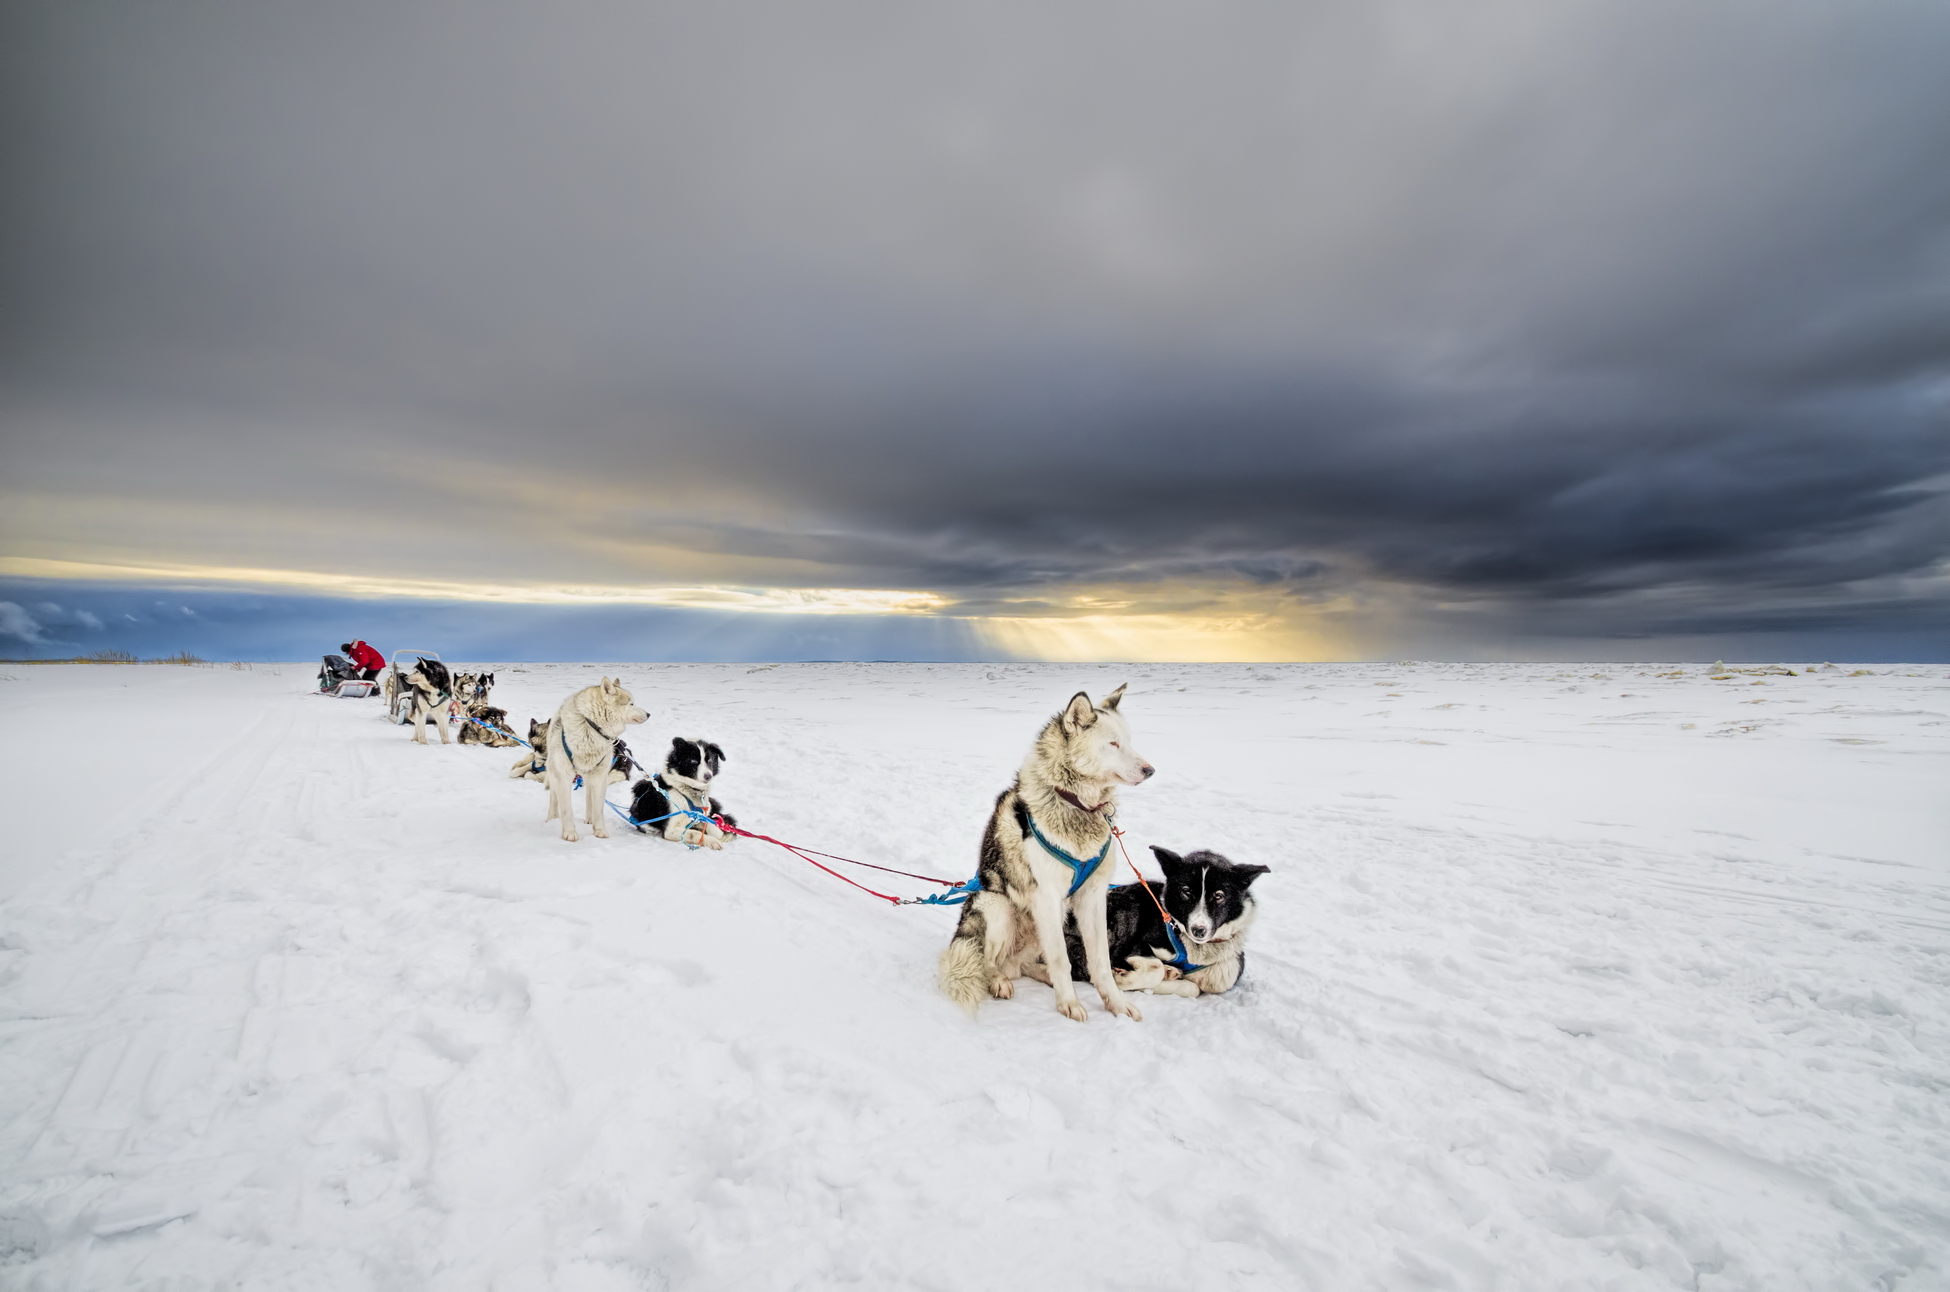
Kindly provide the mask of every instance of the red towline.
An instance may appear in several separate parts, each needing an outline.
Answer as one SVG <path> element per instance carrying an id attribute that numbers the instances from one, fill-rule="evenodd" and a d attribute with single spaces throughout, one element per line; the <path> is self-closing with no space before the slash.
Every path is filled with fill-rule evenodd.
<path id="1" fill-rule="evenodd" d="M 724 832 L 773 843 L 828 874 L 872 895 L 895 905 L 902 905 L 902 899 L 870 888 L 823 864 L 814 857 L 819 856 L 844 863 L 901 875 L 947 886 L 953 886 L 956 882 L 912 873 L 795 846 L 768 835 L 758 834 L 724 822 L 721 818 L 712 818 Z"/>

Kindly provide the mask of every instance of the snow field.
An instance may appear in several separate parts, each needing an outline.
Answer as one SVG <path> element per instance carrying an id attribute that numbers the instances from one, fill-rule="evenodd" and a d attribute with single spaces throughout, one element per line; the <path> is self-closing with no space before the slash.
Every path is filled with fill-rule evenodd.
<path id="1" fill-rule="evenodd" d="M 1074 690 L 1132 683 L 1125 709 L 1158 778 L 1121 796 L 1130 843 L 1215 849 L 1270 865 L 1244 986 L 1221 999 L 1140 998 L 1145 1022 L 1062 1020 L 1038 983 L 966 1021 L 931 981 L 954 912 L 888 907 L 752 840 L 714 855 L 630 834 L 560 843 L 537 785 L 504 778 L 515 751 L 416 745 L 369 702 L 310 697 L 311 665 L 256 670 L 0 666 L 8 836 L 0 900 L 0 1287 L 165 1289 L 1084 1288 L 1210 1282 L 1263 1288 L 1929 1288 L 1950 1285 L 1950 729 L 1943 668 L 1711 678 L 1692 666 L 1422 665 L 1237 666 L 500 665 L 496 695 L 520 730 L 603 672 L 620 674 L 652 717 L 628 739 L 653 766 L 672 734 L 712 736 L 731 754 L 718 796 L 752 828 L 812 847 L 958 880 L 970 873 L 981 824 L 1042 720 Z M 861 871 L 870 886 L 918 894 L 924 885 Z"/>

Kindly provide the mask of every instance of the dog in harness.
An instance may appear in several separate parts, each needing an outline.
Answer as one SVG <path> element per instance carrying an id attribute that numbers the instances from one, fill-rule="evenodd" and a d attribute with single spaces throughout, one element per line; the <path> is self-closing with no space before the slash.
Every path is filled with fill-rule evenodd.
<path id="1" fill-rule="evenodd" d="M 578 690 L 566 700 L 551 721 L 541 748 L 546 751 L 542 774 L 549 792 L 549 820 L 559 820 L 562 840 L 575 843 L 579 837 L 572 800 L 573 782 L 580 776 L 586 794 L 584 818 L 597 838 L 609 837 L 605 794 L 614 766 L 617 744 L 626 726 L 644 722 L 648 716 L 617 679 L 605 677 L 598 684 Z"/>
<path id="2" fill-rule="evenodd" d="M 402 681 L 410 692 L 411 711 L 408 720 L 413 729 L 415 743 L 427 744 L 425 733 L 427 724 L 437 729 L 443 745 L 451 743 L 448 730 L 448 705 L 452 698 L 452 679 L 445 665 L 438 661 L 421 659 Z"/>
<path id="3" fill-rule="evenodd" d="M 1165 876 L 1164 883 L 1129 884 L 1111 888 L 1107 901 L 1108 937 L 1116 981 L 1124 990 L 1190 997 L 1227 992 L 1242 978 L 1245 962 L 1243 948 L 1258 911 L 1250 887 L 1269 867 L 1234 862 L 1215 852 L 1200 850 L 1183 856 L 1154 844 L 1152 850 Z M 1073 963 L 1081 956 L 1081 941 L 1074 920 L 1065 929 Z"/>
<path id="4" fill-rule="evenodd" d="M 1143 783 L 1155 770 L 1136 751 L 1120 706 L 1125 687 L 1120 686 L 1099 705 L 1081 691 L 1042 728 L 1010 787 L 999 794 L 980 845 L 976 893 L 963 905 L 957 929 L 939 961 L 938 980 L 945 993 L 973 1015 L 983 999 L 1013 997 L 1015 977 L 1026 973 L 1052 985 L 1058 1011 L 1079 1022 L 1087 1017 L 1074 987 L 1072 956 L 1064 935 L 1066 920 L 1073 919 L 1079 931 L 1082 974 L 1097 990 L 1108 1013 L 1139 1019 L 1140 1013 L 1114 979 L 1105 920 L 1116 788 Z"/>
<path id="5" fill-rule="evenodd" d="M 509 774 L 510 779 L 530 779 L 542 784 L 546 783 L 547 756 L 550 745 L 548 737 L 552 721 L 531 719 L 528 731 L 528 748 L 514 761 Z M 619 739 L 614 742 L 611 762 L 606 786 L 627 782 L 632 773 L 642 769 L 625 742 Z"/>
<path id="6" fill-rule="evenodd" d="M 520 743 L 508 728 L 507 710 L 489 705 L 483 698 L 470 701 L 462 700 L 462 710 L 470 721 L 463 721 L 459 727 L 458 740 L 461 744 L 479 744 L 496 748 L 515 747 Z"/>
<path id="7" fill-rule="evenodd" d="M 725 812 L 721 803 L 707 792 L 728 757 L 719 745 L 705 740 L 674 737 L 662 769 L 652 777 L 638 781 L 633 788 L 632 823 L 640 833 L 653 830 L 667 840 L 719 850 L 735 836 L 727 836 L 719 824 L 736 826 L 736 818 Z M 692 813 L 711 819 L 699 821 Z"/>

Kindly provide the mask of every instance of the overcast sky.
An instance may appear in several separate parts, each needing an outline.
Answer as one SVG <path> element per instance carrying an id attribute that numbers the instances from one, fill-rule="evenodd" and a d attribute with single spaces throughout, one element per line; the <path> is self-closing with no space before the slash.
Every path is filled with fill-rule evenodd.
<path id="1" fill-rule="evenodd" d="M 179 643 L 189 617 L 234 625 L 203 650 L 306 639 L 344 620 L 426 625 L 528 657 L 628 656 L 632 631 L 699 656 L 1446 657 L 1950 656 L 1950 5 L 1918 2 L 1593 3 L 829 4 L 22 3 L 0 14 L 0 129 L 5 153 L 0 652 Z"/>

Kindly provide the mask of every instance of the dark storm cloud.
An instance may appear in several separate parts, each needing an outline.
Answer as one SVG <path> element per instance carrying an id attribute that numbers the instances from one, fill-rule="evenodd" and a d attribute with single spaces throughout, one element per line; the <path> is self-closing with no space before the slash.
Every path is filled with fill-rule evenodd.
<path id="1" fill-rule="evenodd" d="M 1950 8 L 1897 3 L 862 6 L 18 5 L 6 17 L 8 471 L 23 491 L 170 499 L 192 509 L 249 500 L 317 511 L 352 561 L 409 559 L 358 539 L 406 514 L 533 577 L 577 577 L 577 546 L 548 547 L 532 500 L 493 505 L 387 467 L 404 448 L 461 472 L 636 491 L 585 538 L 820 568 L 826 584 L 938 589 L 970 611 L 1024 609 L 1060 587 L 1237 581 L 1309 601 L 1380 583 L 1523 630 L 1608 636 L 1757 624 L 1909 623 L 1944 597 L 1950 365 Z"/>

